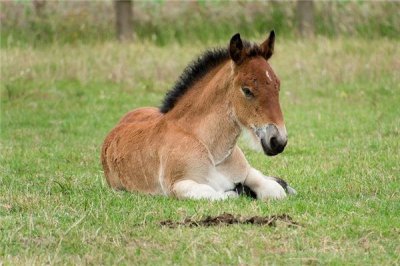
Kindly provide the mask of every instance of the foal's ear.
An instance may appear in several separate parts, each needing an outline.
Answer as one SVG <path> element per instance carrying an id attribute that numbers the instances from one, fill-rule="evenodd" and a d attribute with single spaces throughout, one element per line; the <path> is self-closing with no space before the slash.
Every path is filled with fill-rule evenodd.
<path id="1" fill-rule="evenodd" d="M 267 60 L 271 57 L 274 51 L 275 35 L 275 34 L 274 30 L 272 30 L 269 35 L 269 36 L 261 45 L 261 50 L 264 57 Z"/>
<path id="2" fill-rule="evenodd" d="M 243 43 L 240 37 L 240 34 L 238 33 L 231 37 L 229 48 L 229 53 L 231 58 L 236 64 L 240 64 L 243 59 L 245 54 L 244 51 L 243 47 Z"/>

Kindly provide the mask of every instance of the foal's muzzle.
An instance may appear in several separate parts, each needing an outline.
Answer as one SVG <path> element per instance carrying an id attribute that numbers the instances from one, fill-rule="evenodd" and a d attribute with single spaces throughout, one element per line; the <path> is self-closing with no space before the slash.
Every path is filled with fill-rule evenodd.
<path id="1" fill-rule="evenodd" d="M 265 127 L 256 129 L 256 134 L 260 139 L 263 150 L 266 155 L 271 156 L 277 155 L 283 151 L 287 143 L 287 137 L 286 130 L 278 130 L 278 128 L 273 124 L 269 124 Z"/>

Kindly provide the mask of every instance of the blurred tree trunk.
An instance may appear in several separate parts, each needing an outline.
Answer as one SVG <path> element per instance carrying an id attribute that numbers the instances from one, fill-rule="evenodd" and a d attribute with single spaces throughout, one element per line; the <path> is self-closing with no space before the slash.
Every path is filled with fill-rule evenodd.
<path id="1" fill-rule="evenodd" d="M 296 15 L 297 15 L 298 30 L 301 36 L 304 37 L 309 36 L 313 36 L 314 34 L 314 4 L 313 0 L 298 0 L 297 3 Z"/>
<path id="2" fill-rule="evenodd" d="M 133 40 L 133 1 L 131 0 L 115 0 L 114 2 L 115 8 L 116 22 L 116 26 L 117 36 L 120 41 L 129 41 Z"/>
<path id="3" fill-rule="evenodd" d="M 325 3 L 323 4 L 327 6 L 325 7 L 326 6 L 323 7 L 325 11 L 323 12 L 326 14 L 327 18 L 327 27 L 330 31 L 330 33 L 332 36 L 336 35 L 336 29 L 334 21 L 334 8 L 333 6 L 334 2 L 332 1 L 323 2 Z"/>
<path id="4" fill-rule="evenodd" d="M 44 11 L 46 3 L 46 0 L 33 0 L 32 2 L 34 9 L 35 12 L 37 16 L 41 18 L 42 17 L 44 16 Z"/>

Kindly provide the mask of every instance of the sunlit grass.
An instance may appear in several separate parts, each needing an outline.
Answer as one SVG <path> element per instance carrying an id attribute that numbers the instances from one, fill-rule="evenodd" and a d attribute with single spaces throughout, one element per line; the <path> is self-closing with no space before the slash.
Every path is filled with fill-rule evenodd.
<path id="1" fill-rule="evenodd" d="M 188 201 L 111 191 L 105 184 L 99 160 L 100 147 L 105 136 L 123 114 L 133 108 L 141 106 L 158 106 L 166 90 L 171 86 L 186 64 L 206 47 L 199 44 L 183 46 L 171 45 L 161 48 L 148 43 L 128 45 L 109 43 L 93 46 L 54 46 L 43 49 L 4 49 L 0 51 L 1 73 L 0 236 L 0 262 L 15 264 L 71 263 L 160 264 L 328 264 L 399 264 L 400 162 L 400 74 L 400 50 L 396 41 L 347 39 L 331 40 L 319 38 L 306 41 L 289 41 L 277 38 L 275 57 L 270 61 L 282 82 L 281 100 L 289 135 L 289 145 L 281 156 L 267 158 L 244 147 L 248 161 L 265 173 L 287 179 L 300 194 L 283 201 L 261 202 L 242 198 L 222 202 Z M 159 226 L 159 222 L 166 219 L 181 220 L 188 216 L 197 218 L 229 212 L 239 215 L 265 215 L 287 213 L 303 226 L 294 229 L 279 224 L 277 228 L 237 225 L 231 227 L 166 229 Z"/>

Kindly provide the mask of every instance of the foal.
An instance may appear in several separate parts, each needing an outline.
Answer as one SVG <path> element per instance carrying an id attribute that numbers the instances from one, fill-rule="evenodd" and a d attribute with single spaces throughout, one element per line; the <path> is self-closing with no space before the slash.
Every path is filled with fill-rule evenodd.
<path id="1" fill-rule="evenodd" d="M 127 113 L 105 139 L 102 150 L 101 158 L 107 182 L 112 188 L 154 194 L 159 194 L 184 198 L 216 200 L 238 195 L 235 185 L 240 184 L 251 189 L 260 200 L 285 198 L 286 183 L 282 180 L 266 176 L 249 165 L 243 153 L 236 143 L 242 130 L 248 130 L 258 142 L 266 155 L 272 156 L 282 152 L 287 144 L 287 135 L 279 102 L 280 82 L 267 61 L 273 55 L 275 35 L 272 30 L 268 38 L 260 45 L 242 41 L 239 34 L 233 36 L 227 49 L 209 50 L 186 68 L 172 90 L 168 92 L 161 108 L 140 108 Z"/>

